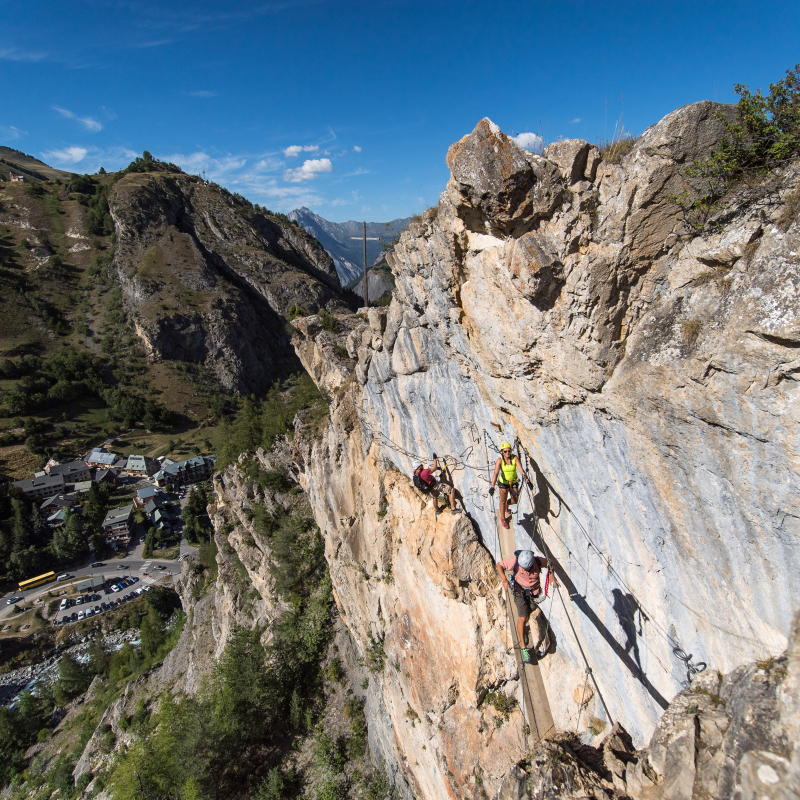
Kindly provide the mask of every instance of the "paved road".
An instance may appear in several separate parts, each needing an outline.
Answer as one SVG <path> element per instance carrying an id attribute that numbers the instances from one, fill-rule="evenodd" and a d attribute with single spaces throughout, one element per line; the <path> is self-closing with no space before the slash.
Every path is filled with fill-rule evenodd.
<path id="1" fill-rule="evenodd" d="M 128 556 L 123 559 L 115 558 L 102 562 L 87 560 L 85 564 L 77 569 L 65 570 L 70 576 L 69 580 L 60 583 L 52 582 L 35 588 L 24 593 L 8 592 L 0 598 L 0 620 L 13 612 L 13 606 L 8 606 L 6 601 L 10 598 L 16 596 L 24 598 L 17 605 L 32 601 L 54 589 L 66 587 L 80 580 L 101 575 L 108 576 L 115 574 L 121 577 L 127 574 L 136 575 L 140 577 L 147 575 L 157 579 L 169 575 L 176 575 L 180 573 L 181 561 L 160 559 L 156 556 L 150 559 L 143 559 L 143 541 L 134 540 Z M 181 535 L 179 546 L 179 553 L 181 557 L 197 552 L 198 548 L 187 543 Z M 166 570 L 149 569 L 141 570 L 145 564 L 153 566 L 163 565 Z M 179 500 L 181 508 L 185 507 L 188 497 L 188 493 Z M 103 563 L 101 567 L 92 567 L 93 563 Z M 119 569 L 120 565 L 127 569 Z"/>
<path id="2" fill-rule="evenodd" d="M 24 597 L 24 601 L 20 601 L 18 605 L 31 601 L 54 590 L 66 587 L 80 580 L 84 580 L 89 577 L 114 575 L 122 578 L 127 575 L 135 575 L 140 578 L 147 575 L 157 579 L 166 576 L 179 574 L 181 566 L 179 561 L 154 558 L 145 560 L 132 553 L 129 557 L 122 559 L 113 559 L 103 562 L 90 562 L 77 569 L 69 570 L 70 579 L 59 583 L 53 582 L 40 586 L 21 594 L 13 592 L 7 593 L 0 601 L 0 620 L 13 612 L 13 607 L 6 604 L 7 599 L 13 596 L 19 596 Z M 92 563 L 102 563 L 103 567 L 91 567 Z M 164 570 L 154 569 L 158 565 L 165 566 Z M 149 565 L 146 569 L 142 570 L 143 565 Z M 117 569 L 123 565 L 126 569 Z"/>

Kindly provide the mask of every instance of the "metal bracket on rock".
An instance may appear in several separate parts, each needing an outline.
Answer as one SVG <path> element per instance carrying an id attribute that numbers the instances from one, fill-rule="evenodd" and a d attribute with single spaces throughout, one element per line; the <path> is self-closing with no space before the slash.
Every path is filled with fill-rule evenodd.
<path id="1" fill-rule="evenodd" d="M 686 681 L 680 682 L 684 689 L 689 689 L 694 676 L 706 670 L 708 665 L 704 662 L 698 662 L 695 664 L 690 663 L 693 657 L 692 653 L 687 655 L 683 649 L 677 646 L 672 649 L 677 658 L 686 665 L 687 673 L 687 677 Z"/>

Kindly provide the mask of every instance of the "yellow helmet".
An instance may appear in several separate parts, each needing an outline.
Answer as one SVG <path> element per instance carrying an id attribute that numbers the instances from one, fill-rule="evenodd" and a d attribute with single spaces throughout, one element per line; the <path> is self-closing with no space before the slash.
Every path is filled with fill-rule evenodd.
<path id="1" fill-rule="evenodd" d="M 512 446 L 509 442 L 505 442 L 501 444 L 501 451 L 504 450 L 509 449 L 507 450 L 512 450 Z"/>

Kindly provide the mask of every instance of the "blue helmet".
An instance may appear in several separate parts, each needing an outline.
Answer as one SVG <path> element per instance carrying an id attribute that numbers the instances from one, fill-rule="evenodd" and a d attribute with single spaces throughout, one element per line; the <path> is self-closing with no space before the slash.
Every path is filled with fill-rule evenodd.
<path id="1" fill-rule="evenodd" d="M 533 565 L 535 557 L 533 552 L 529 550 L 521 550 L 518 555 L 517 560 L 520 567 L 527 570 Z"/>

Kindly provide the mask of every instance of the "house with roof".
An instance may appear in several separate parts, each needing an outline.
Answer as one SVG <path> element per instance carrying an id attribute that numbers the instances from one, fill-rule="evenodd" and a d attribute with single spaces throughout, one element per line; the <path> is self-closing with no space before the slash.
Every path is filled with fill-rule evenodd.
<path id="1" fill-rule="evenodd" d="M 50 475 L 44 475 L 25 480 L 15 481 L 11 484 L 18 488 L 24 493 L 26 497 L 33 499 L 46 499 L 56 495 L 65 493 L 65 483 L 62 475 L 48 476 Z"/>
<path id="2" fill-rule="evenodd" d="M 70 462 L 52 465 L 45 468 L 49 475 L 62 475 L 66 483 L 73 483 L 82 481 L 91 480 L 91 470 L 89 465 L 83 460 L 76 460 Z"/>
<path id="3" fill-rule="evenodd" d="M 47 518 L 46 523 L 49 528 L 56 528 L 61 527 L 64 523 L 67 509 L 63 508 L 59 508 Z"/>
<path id="4" fill-rule="evenodd" d="M 97 469 L 95 476 L 95 481 L 99 483 L 107 483 L 116 484 L 117 480 L 117 476 L 115 471 L 110 469 Z"/>
<path id="5" fill-rule="evenodd" d="M 143 503 L 145 503 L 149 500 L 162 494 L 158 488 L 152 486 L 148 486 L 141 489 L 137 490 L 136 495 L 137 499 Z"/>
<path id="6" fill-rule="evenodd" d="M 72 494 L 77 494 L 89 492 L 94 481 L 90 480 L 76 482 L 72 487 Z"/>
<path id="7" fill-rule="evenodd" d="M 90 467 L 95 468 L 106 469 L 115 468 L 115 465 L 122 457 L 112 452 L 108 452 L 104 450 L 94 449 L 85 457 L 86 464 Z"/>
<path id="8" fill-rule="evenodd" d="M 59 494 L 51 497 L 44 501 L 40 506 L 41 509 L 46 511 L 51 512 L 61 508 L 72 508 L 78 504 L 72 499 L 67 497 L 63 494 Z"/>
<path id="9" fill-rule="evenodd" d="M 168 464 L 162 462 L 162 468 L 152 477 L 159 487 L 171 487 L 189 484 L 209 478 L 212 474 L 215 461 L 214 457 L 197 456 L 184 461 Z"/>
<path id="10" fill-rule="evenodd" d="M 120 508 L 109 510 L 102 524 L 102 528 L 105 534 L 106 542 L 115 548 L 121 546 L 125 547 L 129 544 L 133 518 L 133 505 L 130 504 Z"/>
<path id="11" fill-rule="evenodd" d="M 142 455 L 130 455 L 127 460 L 124 469 L 129 475 L 148 477 L 157 471 L 157 464 L 153 460 L 146 456 Z"/>

